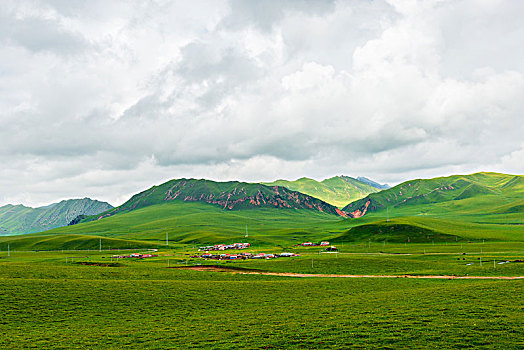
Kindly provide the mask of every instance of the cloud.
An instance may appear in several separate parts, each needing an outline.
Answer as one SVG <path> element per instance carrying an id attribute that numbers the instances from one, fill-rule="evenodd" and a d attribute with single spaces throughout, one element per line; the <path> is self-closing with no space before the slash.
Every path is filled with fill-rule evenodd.
<path id="1" fill-rule="evenodd" d="M 3 2 L 0 8 L 0 159 L 2 165 L 0 203 L 15 202 L 42 204 L 74 196 L 97 197 L 117 204 L 128 196 L 161 181 L 181 176 L 254 181 L 307 176 L 321 178 L 341 174 L 372 177 L 379 181 L 393 183 L 415 177 L 484 170 L 523 172 L 519 162 L 522 149 L 524 100 L 524 52 L 519 43 L 524 41 L 524 28 L 516 18 L 524 8 L 519 2 L 453 1 L 328 1 L 261 2 L 257 1 L 132 2 Z"/>
<path id="2" fill-rule="evenodd" d="M 225 17 L 222 24 L 226 27 L 237 30 L 241 30 L 250 26 L 256 26 L 258 30 L 266 31 L 270 31 L 286 17 L 291 14 L 303 14 L 315 16 L 316 15 L 321 16 L 333 10 L 335 2 L 331 0 L 324 1 L 304 0 L 282 0 L 277 4 L 272 2 L 264 1 L 250 0 L 246 1 L 242 0 L 230 0 L 231 13 Z"/>

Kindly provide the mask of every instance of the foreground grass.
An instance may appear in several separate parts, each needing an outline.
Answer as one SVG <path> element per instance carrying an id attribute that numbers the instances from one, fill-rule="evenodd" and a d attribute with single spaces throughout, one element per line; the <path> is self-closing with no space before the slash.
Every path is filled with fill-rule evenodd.
<path id="1" fill-rule="evenodd" d="M 341 348 L 487 348 L 516 349 L 524 347 L 522 281 L 370 279 L 302 279 L 282 277 L 188 271 L 165 268 L 165 257 L 147 261 L 122 261 L 119 267 L 84 266 L 63 261 L 70 253 L 41 252 L 0 259 L 0 305 L 3 315 L 0 321 L 0 348 L 157 348 Z M 259 267 L 282 263 L 295 270 L 308 259 L 257 262 Z M 100 254 L 86 258 L 77 253 L 75 259 L 110 262 Z M 180 262 L 182 257 L 172 256 L 172 263 Z M 352 264 L 349 259 L 340 265 Z"/>

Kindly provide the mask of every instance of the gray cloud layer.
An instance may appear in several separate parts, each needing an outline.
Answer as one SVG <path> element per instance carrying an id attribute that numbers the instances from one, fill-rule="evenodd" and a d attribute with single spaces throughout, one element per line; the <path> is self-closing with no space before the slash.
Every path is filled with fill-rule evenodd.
<path id="1" fill-rule="evenodd" d="M 181 176 L 220 179 L 267 180 L 305 176 L 321 178 L 338 174 L 361 175 L 392 183 L 412 178 L 485 170 L 524 173 L 524 46 L 524 25 L 520 19 L 524 4 L 516 1 L 316 1 L 119 1 L 2 1 L 0 11 L 0 203 L 45 204 L 65 197 L 88 196 L 119 204 L 130 195 L 160 181 Z"/>

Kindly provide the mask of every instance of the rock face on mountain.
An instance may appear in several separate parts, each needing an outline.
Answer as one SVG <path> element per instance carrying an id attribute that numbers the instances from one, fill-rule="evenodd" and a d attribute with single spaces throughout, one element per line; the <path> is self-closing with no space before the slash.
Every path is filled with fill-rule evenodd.
<path id="1" fill-rule="evenodd" d="M 352 217 L 361 217 L 367 213 L 396 207 L 440 203 L 484 196 L 488 196 L 500 202 L 524 199 L 524 176 L 493 173 L 478 173 L 470 175 L 458 175 L 429 179 L 418 179 L 405 182 L 387 190 L 372 194 L 348 205 L 342 209 Z"/>
<path id="2" fill-rule="evenodd" d="M 20 205 L 7 205 L 0 207 L 0 234 L 12 234 L 31 233 L 43 231 L 58 227 L 66 226 L 79 215 L 95 215 L 113 208 L 110 204 L 87 198 L 75 199 L 66 200 L 43 207 L 33 208 Z"/>
<path id="3" fill-rule="evenodd" d="M 283 186 L 293 191 L 297 191 L 314 197 L 341 208 L 345 206 L 349 203 L 364 197 L 380 190 L 373 186 L 348 176 L 337 176 L 320 181 L 304 177 L 294 181 L 282 180 L 277 180 L 273 182 L 263 184 L 270 186 Z"/>
<path id="4" fill-rule="evenodd" d="M 122 212 L 126 212 L 148 206 L 172 201 L 201 202 L 212 204 L 227 210 L 262 208 L 304 209 L 344 216 L 346 216 L 341 210 L 325 202 L 302 193 L 290 190 L 284 187 L 276 186 L 268 186 L 256 183 L 230 182 L 218 182 L 207 180 L 185 179 L 176 179 L 154 187 L 135 195 L 129 200 L 120 206 L 100 215 L 98 219 Z"/>

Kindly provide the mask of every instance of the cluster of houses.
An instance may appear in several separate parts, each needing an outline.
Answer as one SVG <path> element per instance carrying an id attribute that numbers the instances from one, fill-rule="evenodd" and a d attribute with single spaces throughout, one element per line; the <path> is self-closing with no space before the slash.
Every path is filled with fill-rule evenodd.
<path id="1" fill-rule="evenodd" d="M 338 252 L 338 248 L 334 246 L 329 246 L 325 248 L 325 251 L 332 252 Z"/>
<path id="2" fill-rule="evenodd" d="M 292 253 L 282 253 L 278 254 L 268 253 L 261 253 L 255 254 L 249 253 L 227 254 L 219 254 L 205 253 L 201 255 L 192 256 L 192 258 L 198 258 L 220 260 L 229 260 L 252 259 L 272 259 L 282 257 L 290 257 L 299 256 L 298 254 Z"/>
<path id="3" fill-rule="evenodd" d="M 324 250 L 330 252 L 328 251 L 334 252 L 339 251 L 337 250 L 339 249 L 334 246 L 330 246 L 330 242 L 326 241 L 322 241 L 319 243 L 305 242 L 300 244 L 294 245 L 297 246 L 310 247 L 317 246 L 326 247 Z"/>
<path id="4" fill-rule="evenodd" d="M 295 245 L 298 246 L 302 246 L 306 247 L 313 246 L 328 246 L 331 244 L 327 241 L 323 241 L 319 243 L 306 242 L 299 244 Z"/>
<path id="5" fill-rule="evenodd" d="M 220 244 L 212 246 L 207 246 L 199 247 L 199 251 L 222 251 L 230 249 L 245 249 L 249 247 L 250 247 L 250 243 L 234 243 L 230 244 Z"/>
<path id="6" fill-rule="evenodd" d="M 121 259 L 126 258 L 141 258 L 139 259 L 145 258 L 158 257 L 158 255 L 152 254 L 146 253 L 148 254 L 132 253 L 133 254 L 125 255 L 117 255 L 112 257 Z"/>

